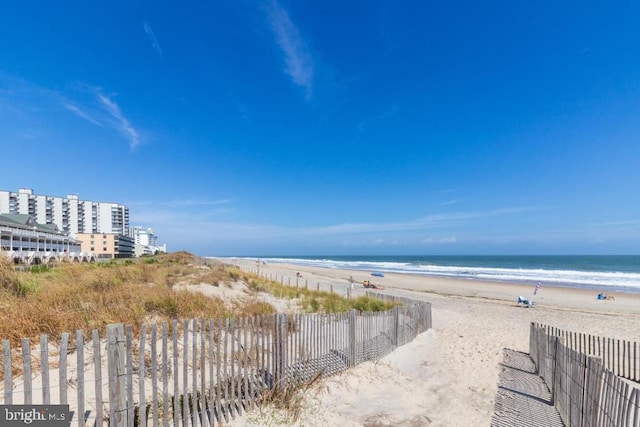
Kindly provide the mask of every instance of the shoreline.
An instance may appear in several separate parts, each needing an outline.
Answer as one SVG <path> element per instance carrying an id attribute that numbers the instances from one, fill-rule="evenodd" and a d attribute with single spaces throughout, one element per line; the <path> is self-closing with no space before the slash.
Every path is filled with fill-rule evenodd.
<path id="1" fill-rule="evenodd" d="M 316 267 L 359 271 L 366 272 L 379 271 L 385 274 L 402 274 L 408 276 L 416 276 L 447 279 L 518 284 L 535 286 L 538 282 L 547 287 L 573 288 L 609 292 L 640 293 L 640 256 L 627 256 L 631 261 L 619 262 L 620 256 L 611 256 L 612 261 L 602 261 L 608 256 L 566 256 L 572 262 L 562 261 L 563 256 L 542 256 L 543 261 L 531 261 L 531 256 L 503 256 L 487 257 L 494 260 L 478 262 L 473 259 L 486 257 L 463 256 L 443 257 L 444 261 L 432 260 L 427 256 L 423 258 L 410 256 L 384 257 L 338 257 L 304 257 L 300 258 L 290 257 L 281 258 L 275 257 L 223 257 L 234 262 L 258 262 L 295 265 L 302 267 Z M 594 264 L 588 268 L 589 262 Z"/>
<path id="2" fill-rule="evenodd" d="M 612 296 L 615 300 L 598 300 L 597 295 L 604 290 L 542 284 L 534 296 L 535 284 L 526 284 L 515 282 L 481 280 L 400 273 L 386 273 L 382 278 L 370 276 L 369 271 L 362 270 L 334 268 L 272 262 L 260 265 L 261 274 L 291 278 L 293 285 L 298 271 L 304 276 L 299 280 L 299 286 L 307 283 L 309 287 L 315 289 L 319 283 L 321 290 L 329 290 L 332 285 L 336 291 L 346 294 L 346 288 L 350 286 L 349 280 L 353 276 L 355 296 L 366 291 L 362 286 L 363 280 L 368 280 L 385 288 L 384 293 L 409 293 L 423 296 L 419 299 L 431 297 L 459 298 L 472 299 L 503 304 L 510 303 L 516 306 L 519 295 L 535 302 L 539 307 L 543 305 L 547 309 L 621 314 L 640 317 L 640 293 L 613 291 L 604 291 L 607 295 Z M 257 267 L 255 261 L 244 259 L 235 259 L 234 264 L 256 273 Z"/>
<path id="3" fill-rule="evenodd" d="M 596 291 L 582 289 L 541 286 L 537 295 L 533 296 L 534 285 L 418 276 L 390 273 L 381 278 L 371 276 L 368 271 L 304 266 L 272 262 L 260 265 L 261 276 L 296 286 L 296 273 L 301 272 L 297 285 L 330 290 L 345 295 L 352 276 L 354 282 L 353 296 L 364 295 L 363 279 L 384 286 L 384 293 L 428 301 L 432 306 L 433 328 L 376 362 L 366 362 L 346 372 L 327 378 L 315 387 L 304 392 L 299 420 L 292 422 L 285 421 L 287 415 L 271 407 L 235 420 L 231 426 L 262 426 L 281 419 L 280 425 L 334 425 L 351 426 L 392 425 L 420 425 L 441 426 L 490 425 L 494 412 L 503 355 L 506 350 L 528 353 L 530 324 L 538 323 L 577 333 L 640 342 L 640 295 L 611 292 L 616 300 L 598 300 Z M 233 263 L 254 273 L 257 268 L 255 260 L 237 260 Z M 528 308 L 517 304 L 517 296 L 533 297 L 537 306 Z"/>

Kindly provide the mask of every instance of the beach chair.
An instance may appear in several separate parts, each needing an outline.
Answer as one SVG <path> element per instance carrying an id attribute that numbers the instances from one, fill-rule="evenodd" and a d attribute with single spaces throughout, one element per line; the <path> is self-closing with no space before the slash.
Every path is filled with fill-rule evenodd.
<path id="1" fill-rule="evenodd" d="M 517 304 L 519 305 L 522 304 L 527 307 L 532 307 L 536 304 L 534 302 L 522 296 L 518 296 L 517 300 Z"/>

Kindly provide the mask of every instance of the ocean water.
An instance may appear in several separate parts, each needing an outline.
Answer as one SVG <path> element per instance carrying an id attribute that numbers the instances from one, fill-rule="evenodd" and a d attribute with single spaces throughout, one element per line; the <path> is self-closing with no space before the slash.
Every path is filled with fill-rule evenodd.
<path id="1" fill-rule="evenodd" d="M 246 257 L 250 259 L 260 259 L 266 262 L 277 262 L 310 266 L 417 275 L 445 277 L 473 280 L 501 281 L 546 286 L 576 287 L 590 289 L 640 293 L 640 255 L 628 255 L 624 256 L 315 256 L 293 257 Z"/>

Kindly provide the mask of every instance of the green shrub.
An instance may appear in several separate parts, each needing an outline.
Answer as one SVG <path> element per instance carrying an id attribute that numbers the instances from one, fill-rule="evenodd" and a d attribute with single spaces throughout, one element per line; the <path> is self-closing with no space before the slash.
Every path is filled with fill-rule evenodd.
<path id="1" fill-rule="evenodd" d="M 362 312 L 377 312 L 384 311 L 388 310 L 393 307 L 393 303 L 386 302 L 379 299 L 365 296 L 361 296 L 354 300 L 352 307 Z"/>
<path id="2" fill-rule="evenodd" d="M 29 270 L 32 273 L 36 273 L 34 274 L 40 273 L 47 272 L 51 270 L 51 269 L 48 265 L 44 264 L 40 264 L 42 265 L 36 265 L 31 267 Z"/>
<path id="3" fill-rule="evenodd" d="M 16 296 L 21 297 L 25 297 L 30 294 L 38 292 L 40 286 L 38 282 L 33 278 L 26 278 L 17 282 L 14 292 Z"/>

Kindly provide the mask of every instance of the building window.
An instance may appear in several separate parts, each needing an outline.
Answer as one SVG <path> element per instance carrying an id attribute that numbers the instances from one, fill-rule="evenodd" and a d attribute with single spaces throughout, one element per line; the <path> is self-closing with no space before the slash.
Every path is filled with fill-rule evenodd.
<path id="1" fill-rule="evenodd" d="M 93 248 L 92 246 L 90 249 L 91 252 L 94 252 L 95 250 L 94 246 Z"/>

